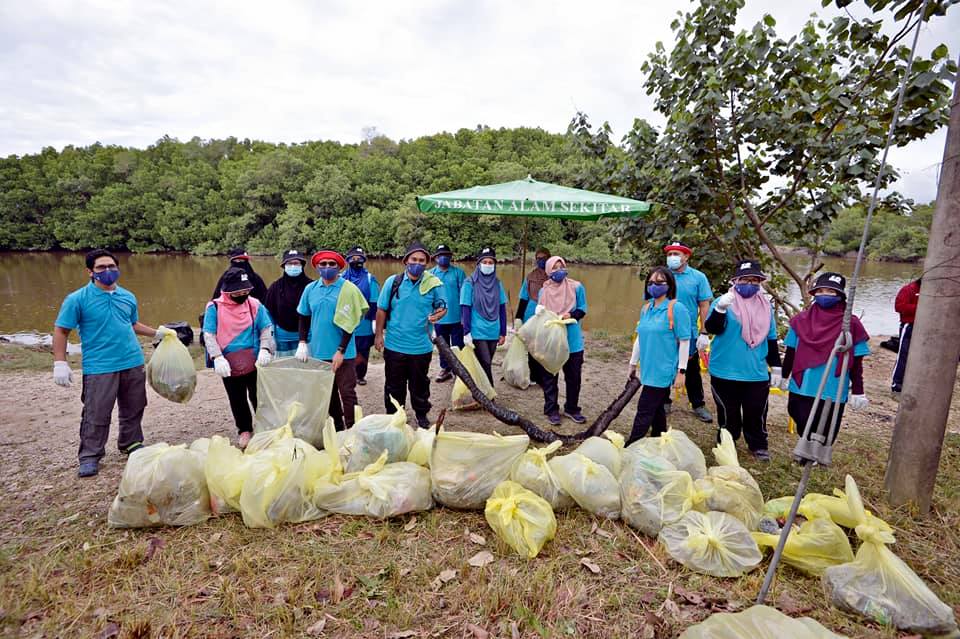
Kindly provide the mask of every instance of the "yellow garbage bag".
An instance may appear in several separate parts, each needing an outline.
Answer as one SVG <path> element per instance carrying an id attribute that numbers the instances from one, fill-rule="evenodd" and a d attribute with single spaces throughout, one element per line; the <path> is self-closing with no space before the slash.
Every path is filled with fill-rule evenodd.
<path id="1" fill-rule="evenodd" d="M 606 467 L 615 477 L 619 477 L 621 472 L 622 456 L 625 444 L 625 438 L 620 434 L 609 430 L 604 433 L 604 437 L 589 437 L 573 451 L 582 455 Z"/>
<path id="2" fill-rule="evenodd" d="M 344 462 L 346 472 L 357 472 L 376 462 L 383 451 L 387 451 L 388 455 L 387 463 L 405 461 L 414 439 L 414 432 L 408 424 L 405 411 L 397 401 L 391 398 L 396 410 L 391 414 L 376 414 L 365 416 L 354 424 L 340 440 L 340 452 Z"/>
<path id="3" fill-rule="evenodd" d="M 742 522 L 730 515 L 720 512 L 706 512 L 690 511 L 676 522 L 663 527 L 658 538 L 672 558 L 693 571 L 717 577 L 738 577 L 750 571 L 760 563 L 762 556 L 756 543 Z"/>
<path id="4" fill-rule="evenodd" d="M 404 461 L 387 464 L 388 452 L 384 450 L 377 461 L 358 472 L 345 474 L 341 476 L 321 479 L 315 486 L 316 503 L 319 508 L 332 512 L 351 515 L 364 515 L 382 519 L 430 509 L 433 505 L 429 470 L 422 466 Z"/>
<path id="5" fill-rule="evenodd" d="M 497 395 L 496 391 L 480 365 L 475 353 L 475 348 L 472 343 L 462 348 L 453 347 L 453 351 L 461 363 L 467 370 L 478 388 L 487 398 L 494 399 Z M 465 410 L 479 408 L 479 404 L 474 398 L 464 382 L 457 376 L 452 390 L 451 405 L 455 410 Z"/>
<path id="6" fill-rule="evenodd" d="M 235 447 L 225 438 L 221 436 L 215 436 L 210 439 L 204 465 L 204 472 L 210 496 L 210 507 L 213 515 L 220 515 L 240 510 L 240 496 L 250 457 L 245 455 L 241 450 Z"/>
<path id="7" fill-rule="evenodd" d="M 621 507 L 619 486 L 617 480 L 607 468 L 578 453 L 571 453 L 550 459 L 548 464 L 565 492 L 569 494 L 580 507 L 596 515 L 613 520 L 619 518 Z"/>
<path id="8" fill-rule="evenodd" d="M 457 509 L 476 510 L 484 508 L 486 501 L 499 483 L 507 479 L 516 461 L 525 451 L 530 443 L 526 434 L 507 436 L 470 432 L 451 432 L 442 428 L 436 437 L 430 461 L 430 468 L 434 500 L 446 506 Z"/>
<path id="9" fill-rule="evenodd" d="M 146 375 L 150 387 L 162 397 L 174 402 L 185 404 L 190 400 L 194 393 L 196 385 L 196 371 L 194 361 L 187 348 L 179 339 L 175 333 L 168 333 L 162 339 L 151 357 L 146 369 Z"/>
<path id="10" fill-rule="evenodd" d="M 721 443 L 712 450 L 718 465 L 707 469 L 707 477 L 697 481 L 698 488 L 707 495 L 706 509 L 728 513 L 739 519 L 751 530 L 757 530 L 765 505 L 762 493 L 756 481 L 748 471 L 740 466 L 733 438 L 727 429 L 721 429 L 720 436 Z"/>
<path id="11" fill-rule="evenodd" d="M 413 443 L 410 448 L 406 461 L 411 462 L 429 468 L 431 455 L 436 433 L 434 428 L 415 428 Z"/>
<path id="12" fill-rule="evenodd" d="M 120 483 L 117 494 L 108 512 L 108 525 L 115 528 L 130 528 L 160 526 L 182 526 L 200 523 L 210 517 L 210 499 L 204 472 L 203 458 L 201 454 L 188 449 L 186 445 L 170 446 L 165 443 L 158 443 L 137 450 L 129 456 Z"/>
<path id="13" fill-rule="evenodd" d="M 644 456 L 634 455 L 631 463 L 625 464 L 619 479 L 621 502 L 621 516 L 628 525 L 651 537 L 657 536 L 664 525 L 675 522 L 690 510 L 705 510 L 704 503 L 706 496 L 697 492 L 693 481 L 688 472 L 675 469 L 674 465 L 661 456 Z"/>
<path id="14" fill-rule="evenodd" d="M 785 545 L 782 557 L 783 561 L 809 575 L 821 576 L 826 568 L 853 561 L 853 553 L 847 536 L 843 529 L 828 519 L 805 520 L 799 527 L 794 525 Z M 775 549 L 779 541 L 779 535 L 753 532 L 752 536 L 761 548 Z"/>
<path id="15" fill-rule="evenodd" d="M 241 491 L 239 503 L 245 525 L 252 528 L 272 528 L 283 522 L 296 523 L 321 518 L 325 513 L 314 504 L 314 485 L 332 471 L 329 457 L 321 453 L 308 443 L 297 438 L 287 438 L 276 442 L 272 446 L 247 457 L 248 468 Z"/>
<path id="16" fill-rule="evenodd" d="M 487 501 L 484 514 L 489 525 L 497 535 L 501 539 L 520 555 L 529 559 L 535 558 L 544 545 L 555 537 L 557 524 L 554 513 L 550 505 L 546 500 L 515 482 L 509 480 L 500 483 Z"/>
<path id="17" fill-rule="evenodd" d="M 835 488 L 833 496 L 816 493 L 808 493 L 802 498 L 797 514 L 807 519 L 828 519 L 845 528 L 855 528 L 856 521 L 850 512 L 846 495 L 843 491 Z M 793 496 L 784 496 L 766 501 L 763 510 L 763 515 L 778 519 L 783 519 L 789 514 L 789 510 L 793 500 Z M 869 524 L 884 532 L 892 533 L 893 531 L 889 524 L 873 515 L 869 510 L 863 510 Z"/>
<path id="18" fill-rule="evenodd" d="M 511 386 L 521 389 L 527 389 L 531 383 L 528 356 L 527 350 L 522 340 L 514 336 L 508 348 L 505 356 L 501 364 L 504 380 Z"/>
<path id="19" fill-rule="evenodd" d="M 548 372 L 552 375 L 557 375 L 569 357 L 569 348 L 566 325 L 577 322 L 573 319 L 562 320 L 559 315 L 547 309 L 542 309 L 522 325 L 517 334 L 524 343 L 529 354 Z"/>
<path id="20" fill-rule="evenodd" d="M 294 433 L 292 427 L 293 420 L 303 411 L 303 405 L 298 403 L 292 403 L 287 408 L 287 422 L 280 427 L 259 432 L 253 435 L 244 451 L 248 455 L 253 455 L 263 450 L 268 449 L 285 440 L 294 438 Z"/>
<path id="21" fill-rule="evenodd" d="M 706 476 L 706 462 L 703 453 L 696 444 L 692 442 L 684 432 L 676 429 L 671 429 L 657 437 L 645 437 L 636 441 L 625 449 L 624 454 L 627 458 L 634 452 L 645 456 L 662 456 L 672 463 L 677 469 L 688 471 L 693 479 L 698 479 Z"/>
<path id="22" fill-rule="evenodd" d="M 845 484 L 849 511 L 856 523 L 855 531 L 862 543 L 852 562 L 827 568 L 821 579 L 825 593 L 833 605 L 844 611 L 862 615 L 882 625 L 892 626 L 902 631 L 927 635 L 938 635 L 958 632 L 958 626 L 952 609 L 941 601 L 916 574 L 913 570 L 886 546 L 895 542 L 894 535 L 870 523 L 866 516 L 859 490 L 853 478 L 847 474 Z"/>
<path id="23" fill-rule="evenodd" d="M 302 362 L 293 357 L 273 359 L 267 366 L 257 366 L 257 390 L 258 404 L 254 420 L 254 432 L 258 433 L 278 428 L 289 421 L 294 435 L 316 447 L 322 446 L 322 431 L 328 412 L 334 378 L 330 363 L 314 359 Z M 292 422 L 287 418 L 292 404 L 299 404 L 300 408 Z"/>
<path id="24" fill-rule="evenodd" d="M 843 635 L 838 635 L 828 630 L 818 622 L 808 617 L 792 618 L 773 608 L 759 605 L 755 605 L 741 612 L 735 613 L 715 613 L 701 623 L 689 627 L 680 635 L 679 639 L 843 639 Z"/>
<path id="25" fill-rule="evenodd" d="M 548 464 L 548 457 L 557 451 L 563 445 L 558 440 L 544 447 L 529 448 L 516 462 L 510 473 L 510 479 L 543 498 L 550 504 L 554 511 L 562 510 L 571 507 L 574 503 L 573 499 L 562 489 L 557 478 Z"/>

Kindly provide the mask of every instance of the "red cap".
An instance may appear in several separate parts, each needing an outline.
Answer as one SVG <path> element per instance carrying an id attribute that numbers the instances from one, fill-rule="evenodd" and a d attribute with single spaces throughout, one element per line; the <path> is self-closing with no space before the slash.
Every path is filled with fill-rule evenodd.
<path id="1" fill-rule="evenodd" d="M 323 259 L 333 260 L 337 262 L 338 266 L 342 269 L 346 267 L 346 262 L 343 256 L 335 251 L 329 250 L 319 250 L 311 258 L 311 264 L 315 269 L 318 262 Z"/>
<path id="2" fill-rule="evenodd" d="M 677 251 L 684 253 L 688 256 L 692 255 L 692 250 L 684 244 L 677 242 L 673 242 L 663 247 L 664 252 Z"/>

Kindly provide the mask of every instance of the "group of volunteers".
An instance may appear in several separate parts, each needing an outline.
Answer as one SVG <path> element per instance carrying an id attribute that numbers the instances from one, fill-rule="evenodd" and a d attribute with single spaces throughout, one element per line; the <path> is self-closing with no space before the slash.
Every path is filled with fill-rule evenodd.
<path id="1" fill-rule="evenodd" d="M 281 276 L 268 286 L 253 269 L 245 249 L 234 249 L 201 318 L 201 340 L 208 360 L 223 382 L 242 448 L 250 441 L 257 402 L 257 368 L 281 356 L 328 361 L 335 375 L 329 413 L 339 431 L 353 425 L 358 385 L 365 385 L 371 346 L 381 352 L 384 360 L 384 409 L 390 414 L 405 404 L 408 393 L 418 427 L 430 427 L 430 377 L 434 334 L 456 347 L 472 346 L 485 376 L 494 384 L 493 357 L 508 335 L 507 294 L 497 272 L 498 259 L 492 247 L 482 248 L 469 275 L 455 263 L 452 249 L 441 243 L 432 254 L 419 242 L 412 242 L 401 259 L 403 270 L 380 283 L 367 269 L 365 249 L 356 245 L 344 255 L 326 248 L 310 255 L 291 248 L 280 259 Z M 843 275 L 823 273 L 811 289 L 813 304 L 792 318 L 781 361 L 773 307 L 761 290 L 766 277 L 755 260 L 742 260 L 734 267 L 728 290 L 715 299 L 706 276 L 689 264 L 693 250 L 675 241 L 664 247 L 665 263 L 647 273 L 628 373 L 642 384 L 629 441 L 666 432 L 672 392 L 686 394 L 697 417 L 708 424 L 714 420 L 705 403 L 700 363 L 706 360 L 719 426 L 738 439 L 741 433 L 755 459 L 769 460 L 766 423 L 770 387 L 789 390 L 788 412 L 801 430 L 820 419 L 822 410 L 842 412 L 847 401 L 855 410 L 864 406 L 862 357 L 868 354 L 867 334 L 855 316 L 851 327 L 855 345 L 844 367 L 850 380 L 840 383 L 841 361 L 826 371 L 841 325 L 846 301 Z M 73 377 L 65 357 L 69 331 L 78 329 L 84 350 L 79 476 L 95 476 L 105 449 L 114 403 L 119 407 L 119 448 L 126 455 L 144 444 L 141 420 L 146 403 L 144 357 L 137 335 L 160 339 L 172 329 L 140 324 L 135 295 L 117 285 L 120 264 L 111 252 L 99 249 L 85 256 L 89 283 L 66 297 L 54 325 L 54 380 L 68 387 Z M 545 308 L 566 321 L 569 356 L 563 366 L 565 393 L 562 415 L 581 425 L 586 420 L 579 405 L 584 357 L 582 322 L 588 310 L 584 284 L 570 277 L 565 259 L 539 248 L 535 267 L 523 280 L 513 324 L 514 331 Z M 559 374 L 552 374 L 530 356 L 530 377 L 544 392 L 544 414 L 551 425 L 560 425 Z M 452 380 L 451 364 L 441 354 L 437 383 Z M 833 402 L 814 404 L 824 373 L 827 379 L 822 395 Z"/>

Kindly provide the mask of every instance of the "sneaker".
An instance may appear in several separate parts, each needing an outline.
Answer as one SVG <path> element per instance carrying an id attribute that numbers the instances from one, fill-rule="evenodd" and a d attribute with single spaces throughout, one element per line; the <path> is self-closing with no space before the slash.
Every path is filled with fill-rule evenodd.
<path id="1" fill-rule="evenodd" d="M 121 450 L 121 453 L 128 456 L 133 452 L 143 447 L 143 442 L 136 442 Z"/>
<path id="2" fill-rule="evenodd" d="M 417 423 L 419 428 L 428 429 L 431 427 L 431 422 L 427 415 L 420 416 L 419 414 L 416 418 Z"/>
<path id="3" fill-rule="evenodd" d="M 448 370 L 442 370 L 435 379 L 435 382 L 442 383 L 450 380 L 453 378 L 453 374 Z"/>
<path id="4" fill-rule="evenodd" d="M 706 423 L 712 423 L 713 417 L 711 413 L 707 410 L 705 406 L 701 406 L 693 409 L 693 413 L 697 418 Z"/>
<path id="5" fill-rule="evenodd" d="M 86 462 L 80 463 L 78 471 L 78 476 L 82 478 L 96 476 L 99 470 L 97 461 L 93 461 L 91 462 Z"/>
<path id="6" fill-rule="evenodd" d="M 771 457 L 767 449 L 761 449 L 754 451 L 750 451 L 751 455 L 758 461 L 766 463 L 771 461 Z"/>
<path id="7" fill-rule="evenodd" d="M 237 446 L 243 451 L 247 446 L 252 438 L 252 432 L 246 431 L 239 434 Z"/>
<path id="8" fill-rule="evenodd" d="M 575 422 L 579 424 L 583 424 L 587 421 L 580 411 L 568 411 L 564 410 L 564 415 Z"/>
<path id="9" fill-rule="evenodd" d="M 552 425 L 557 426 L 561 424 L 561 417 L 559 412 L 552 412 L 547 415 L 548 422 Z"/>
<path id="10" fill-rule="evenodd" d="M 356 383 L 358 384 L 356 385 L 364 386 L 368 383 L 367 382 L 364 378 L 359 378 Z"/>

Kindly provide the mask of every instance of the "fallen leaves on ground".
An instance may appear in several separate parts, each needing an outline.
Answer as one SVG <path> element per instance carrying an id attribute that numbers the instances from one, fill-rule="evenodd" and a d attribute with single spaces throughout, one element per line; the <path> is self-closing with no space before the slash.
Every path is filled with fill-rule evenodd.
<path id="1" fill-rule="evenodd" d="M 595 574 L 600 574 L 601 572 L 599 565 L 598 565 L 587 557 L 584 557 L 580 560 L 580 564 L 591 572 Z"/>
<path id="2" fill-rule="evenodd" d="M 477 553 L 468 560 L 468 564 L 474 567 L 482 567 L 494 561 L 494 556 L 490 552 L 485 550 Z"/>

